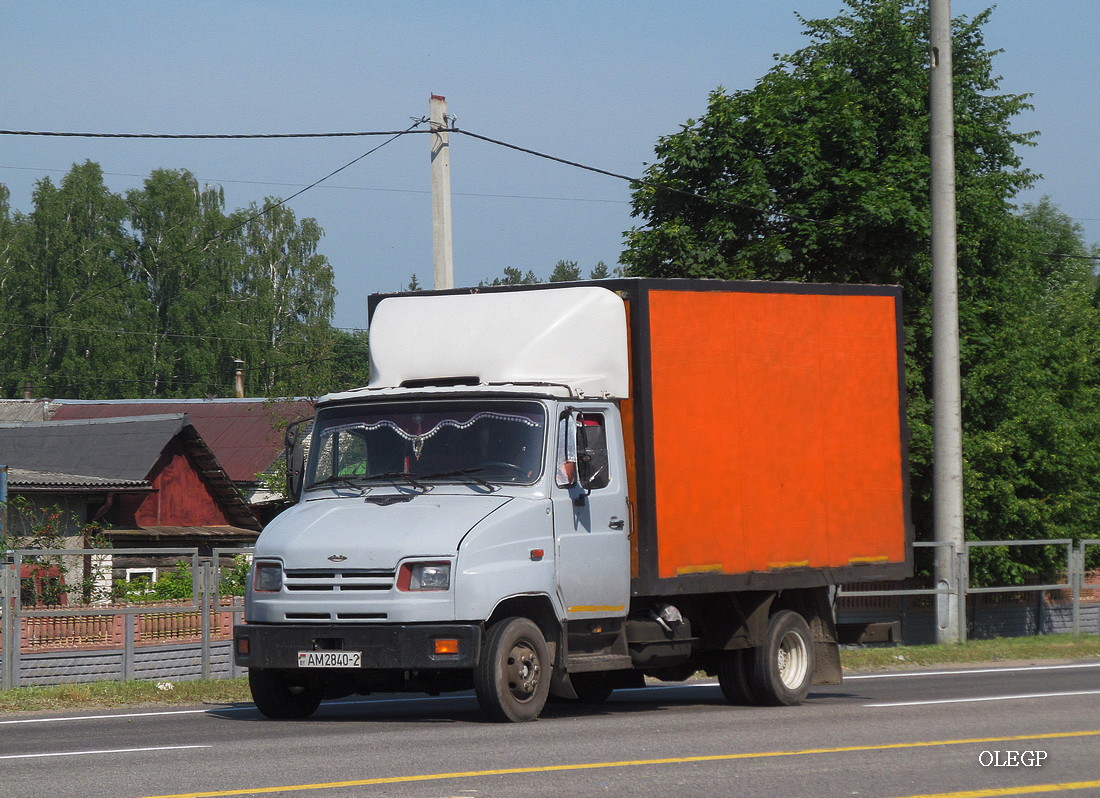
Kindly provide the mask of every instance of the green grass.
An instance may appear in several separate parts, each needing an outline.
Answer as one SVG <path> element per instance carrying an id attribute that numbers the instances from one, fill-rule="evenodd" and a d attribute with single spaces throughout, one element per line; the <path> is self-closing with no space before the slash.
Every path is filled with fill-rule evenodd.
<path id="1" fill-rule="evenodd" d="M 1069 660 L 1100 658 L 1100 635 L 1043 635 L 1027 637 L 969 641 L 961 644 L 880 647 L 842 650 L 841 658 L 845 671 L 894 669 L 926 666 L 1010 661 Z"/>
<path id="2" fill-rule="evenodd" d="M 27 712 L 40 713 L 156 706 L 212 704 L 224 705 L 251 701 L 246 679 L 168 682 L 138 681 L 125 682 L 105 681 L 92 683 L 18 688 L 0 692 L 0 714 Z M 898 669 L 918 667 L 1013 661 L 1024 662 L 1094 659 L 1100 658 L 1100 635 L 1048 635 L 1030 637 L 972 641 L 961 644 L 880 647 L 842 650 L 841 659 L 846 672 Z M 162 688 L 170 682 L 171 690 Z"/>
<path id="3" fill-rule="evenodd" d="M 35 687 L 22 687 L 0 692 L 0 713 L 62 711 L 172 705 L 225 704 L 251 701 L 246 679 L 224 679 L 192 681 L 105 681 L 83 684 L 70 684 Z M 164 686 L 171 684 L 171 689 L 164 689 L 157 684 Z"/>

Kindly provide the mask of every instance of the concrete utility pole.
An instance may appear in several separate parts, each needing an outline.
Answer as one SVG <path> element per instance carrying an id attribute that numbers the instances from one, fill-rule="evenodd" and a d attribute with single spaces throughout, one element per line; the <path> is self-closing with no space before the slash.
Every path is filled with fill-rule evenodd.
<path id="1" fill-rule="evenodd" d="M 445 97 L 433 94 L 430 98 L 430 127 L 433 132 L 430 136 L 431 148 L 432 199 L 433 217 L 434 289 L 449 289 L 454 287 L 454 275 L 451 224 L 451 206 L 450 165 L 448 135 L 447 106 Z"/>
<path id="2" fill-rule="evenodd" d="M 957 260 L 952 43 L 950 0 L 930 0 L 930 42 L 931 46 L 930 101 L 932 308 L 934 430 L 934 526 L 936 546 L 935 572 L 936 586 L 957 588 L 955 567 L 964 542 L 963 511 L 961 394 L 960 383 Z M 937 642 L 960 642 L 960 628 L 965 622 L 965 605 L 960 606 L 957 593 L 937 597 Z"/>

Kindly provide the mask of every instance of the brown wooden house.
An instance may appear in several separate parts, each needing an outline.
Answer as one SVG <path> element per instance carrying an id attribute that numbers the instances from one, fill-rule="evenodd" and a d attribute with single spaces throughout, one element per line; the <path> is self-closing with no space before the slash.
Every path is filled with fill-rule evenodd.
<path id="1" fill-rule="evenodd" d="M 142 417 L 0 424 L 0 464 L 9 466 L 9 495 L 25 497 L 36 508 L 60 507 L 77 525 L 95 520 L 107 526 L 106 536 L 116 548 L 170 547 L 179 548 L 199 547 L 206 554 L 212 548 L 251 545 L 261 526 L 252 509 L 185 414 L 162 414 Z M 116 557 L 115 569 L 139 567 L 137 562 L 120 563 Z M 74 539 L 70 545 L 81 548 L 84 542 Z M 9 519 L 13 532 L 18 532 L 15 519 Z M 148 567 L 162 567 L 168 563 L 155 563 Z"/>

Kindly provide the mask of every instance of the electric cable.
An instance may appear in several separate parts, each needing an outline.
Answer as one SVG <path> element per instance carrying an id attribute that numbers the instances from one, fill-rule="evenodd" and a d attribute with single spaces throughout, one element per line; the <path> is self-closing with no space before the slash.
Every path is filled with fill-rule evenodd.
<path id="1" fill-rule="evenodd" d="M 16 130 L 0 130 L 0 135 L 47 137 L 103 138 L 126 139 L 187 139 L 191 140 L 210 139 L 274 139 L 360 137 L 403 135 L 412 132 L 423 133 L 432 132 L 428 130 L 331 132 L 315 133 L 236 134 L 173 134 L 127 133 L 68 132 Z"/>
<path id="2" fill-rule="evenodd" d="M 778 211 L 769 211 L 750 205 L 722 198 L 709 196 L 644 179 L 636 178 L 583 164 L 478 134 L 463 129 L 451 127 L 444 131 L 463 135 L 527 154 L 584 170 L 607 176 L 656 190 L 669 192 L 705 201 L 729 206 L 763 215 L 775 216 L 797 221 L 815 224 L 835 224 L 832 222 L 819 220 L 804 216 Z"/>

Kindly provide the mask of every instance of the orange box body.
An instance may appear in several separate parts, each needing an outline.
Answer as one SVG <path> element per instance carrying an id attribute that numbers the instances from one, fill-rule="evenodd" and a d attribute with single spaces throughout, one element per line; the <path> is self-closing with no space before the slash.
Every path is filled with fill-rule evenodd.
<path id="1" fill-rule="evenodd" d="M 634 518 L 633 587 L 635 595 L 812 586 L 908 576 L 912 569 L 912 531 L 909 519 L 900 290 L 894 287 L 710 281 L 614 281 L 627 303 L 631 342 L 631 398 L 622 404 L 631 475 Z"/>

